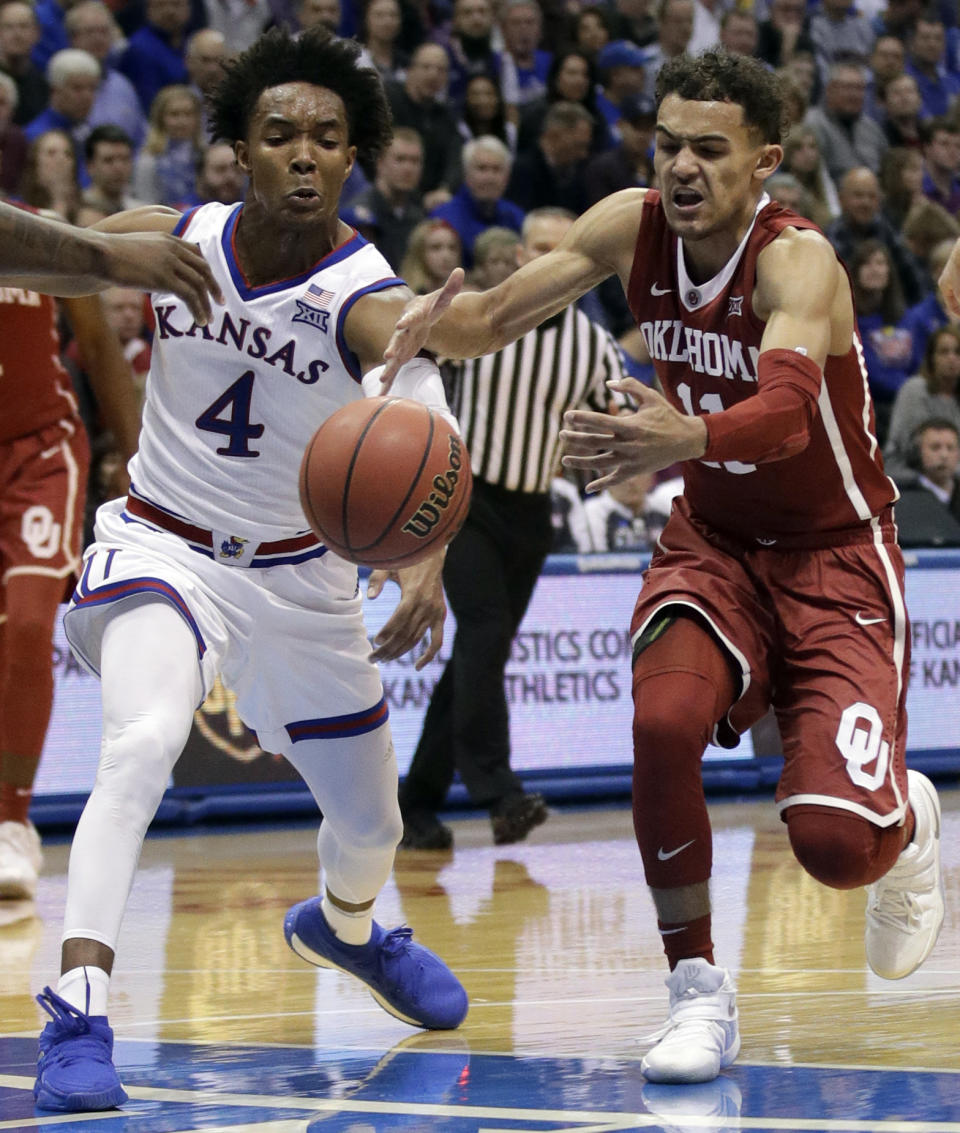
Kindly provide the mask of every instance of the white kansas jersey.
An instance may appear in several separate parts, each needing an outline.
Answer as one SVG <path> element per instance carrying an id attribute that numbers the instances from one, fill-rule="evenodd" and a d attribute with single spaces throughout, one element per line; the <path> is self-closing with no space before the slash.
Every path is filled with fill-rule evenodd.
<path id="1" fill-rule="evenodd" d="M 212 323 L 198 328 L 186 304 L 172 293 L 153 294 L 156 328 L 139 451 L 129 464 L 133 494 L 197 526 L 259 542 L 290 539 L 307 529 L 298 494 L 298 475 L 302 456 L 314 432 L 335 410 L 363 396 L 359 364 L 344 340 L 344 322 L 354 303 L 364 295 L 402 284 L 379 252 L 356 233 L 304 274 L 261 286 L 248 285 L 236 259 L 234 238 L 242 207 L 212 203 L 184 215 L 175 233 L 199 245 L 224 294 L 224 305 L 212 304 Z"/>

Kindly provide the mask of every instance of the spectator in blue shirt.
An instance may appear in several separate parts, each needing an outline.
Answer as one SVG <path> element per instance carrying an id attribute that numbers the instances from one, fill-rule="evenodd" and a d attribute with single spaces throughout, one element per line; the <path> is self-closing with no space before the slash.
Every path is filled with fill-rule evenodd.
<path id="1" fill-rule="evenodd" d="M 51 129 L 61 129 L 69 135 L 73 143 L 80 186 L 86 188 L 89 182 L 83 158 L 83 145 L 92 127 L 89 120 L 99 86 L 101 73 L 100 65 L 88 52 L 74 48 L 66 48 L 51 56 L 46 75 L 50 90 L 49 107 L 24 127 L 25 136 L 32 141 Z"/>
<path id="2" fill-rule="evenodd" d="M 475 239 L 484 230 L 493 226 L 505 227 L 520 232 L 525 214 L 519 206 L 503 198 L 510 176 L 512 161 L 509 149 L 498 139 L 488 135 L 466 143 L 463 149 L 464 182 L 451 200 L 433 210 L 430 216 L 446 221 L 458 234 L 462 243 L 464 266 L 469 269 L 473 266 L 472 252 Z"/>
<path id="3" fill-rule="evenodd" d="M 923 117 L 939 117 L 949 113 L 960 93 L 960 77 L 949 72 L 945 66 L 946 46 L 946 34 L 943 22 L 932 14 L 926 13 L 919 16 L 908 41 L 908 58 L 905 69 L 917 80 L 923 106 Z"/>
<path id="4" fill-rule="evenodd" d="M 145 23 L 130 36 L 128 45 L 120 60 L 119 70 L 130 79 L 137 91 L 143 111 L 148 115 L 155 96 L 163 87 L 175 84 L 189 84 L 189 77 L 185 62 L 185 49 L 190 13 L 189 0 L 147 0 Z"/>

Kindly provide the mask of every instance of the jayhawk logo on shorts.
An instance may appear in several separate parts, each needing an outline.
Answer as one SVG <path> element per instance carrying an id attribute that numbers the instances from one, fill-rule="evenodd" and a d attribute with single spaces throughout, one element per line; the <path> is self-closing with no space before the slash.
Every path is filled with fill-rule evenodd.
<path id="1" fill-rule="evenodd" d="M 221 542 L 220 549 L 220 557 L 230 559 L 240 559 L 244 554 L 247 540 L 238 538 L 230 535 L 229 539 L 225 539 Z"/>

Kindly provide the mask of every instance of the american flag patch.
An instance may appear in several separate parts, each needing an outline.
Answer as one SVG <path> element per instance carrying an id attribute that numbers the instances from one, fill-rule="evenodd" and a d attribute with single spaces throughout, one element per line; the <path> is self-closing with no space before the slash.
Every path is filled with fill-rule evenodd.
<path id="1" fill-rule="evenodd" d="M 304 301 L 317 308 L 323 310 L 327 310 L 334 298 L 334 293 L 311 284 L 303 296 Z"/>

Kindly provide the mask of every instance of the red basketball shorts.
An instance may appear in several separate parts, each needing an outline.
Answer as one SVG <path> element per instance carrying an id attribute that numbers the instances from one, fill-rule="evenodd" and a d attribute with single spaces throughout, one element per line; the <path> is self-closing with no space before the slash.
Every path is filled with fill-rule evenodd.
<path id="1" fill-rule="evenodd" d="M 905 813 L 906 682 L 909 672 L 909 638 L 905 603 L 903 559 L 896 544 L 882 539 L 880 525 L 843 534 L 835 546 L 803 549 L 745 548 L 690 517 L 682 506 L 671 515 L 643 583 L 630 630 L 635 641 L 657 612 L 671 605 L 695 611 L 727 651 L 740 678 L 740 695 L 723 720 L 717 722 L 715 740 L 728 748 L 773 705 L 783 741 L 784 767 L 776 793 L 779 810 L 797 804 L 817 804 L 851 811 L 882 827 L 899 822 Z"/>
<path id="2" fill-rule="evenodd" d="M 77 572 L 81 558 L 86 486 L 90 460 L 89 444 L 85 430 L 78 418 L 65 423 L 59 423 L 0 446 L 0 581 L 5 586 L 12 577 L 20 574 L 41 575 L 66 579 Z"/>

